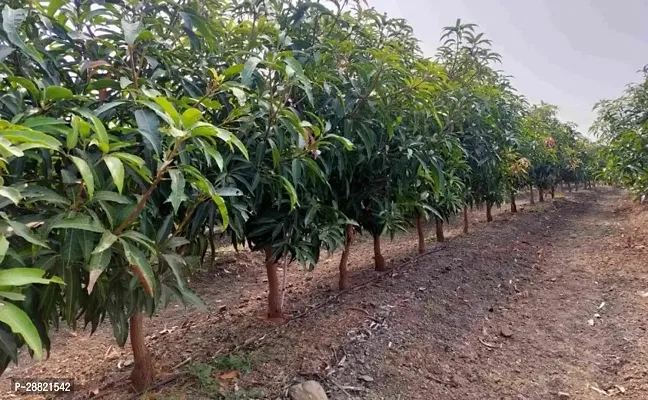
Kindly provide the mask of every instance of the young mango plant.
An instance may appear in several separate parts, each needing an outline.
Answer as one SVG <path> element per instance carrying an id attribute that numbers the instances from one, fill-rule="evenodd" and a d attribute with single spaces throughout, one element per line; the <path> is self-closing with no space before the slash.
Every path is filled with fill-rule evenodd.
<path id="1" fill-rule="evenodd" d="M 251 163 L 238 167 L 240 189 L 246 196 L 251 212 L 244 224 L 242 235 L 235 240 L 246 240 L 253 251 L 264 251 L 269 290 L 268 301 L 268 318 L 283 319 L 283 292 L 278 274 L 279 264 L 283 258 L 284 279 L 283 284 L 285 289 L 285 269 L 294 260 L 309 269 L 315 268 L 322 247 L 331 251 L 342 244 L 346 219 L 330 201 L 330 190 L 326 174 L 326 153 L 333 141 L 342 139 L 330 134 L 330 125 L 308 111 L 313 107 L 312 85 L 303 68 L 302 52 L 294 51 L 290 30 L 299 10 L 284 2 L 271 8 L 260 3 L 246 8 L 237 8 L 231 11 L 241 22 L 233 26 L 233 34 L 240 33 L 241 40 L 234 44 L 245 51 L 239 64 L 230 68 L 237 68 L 241 86 L 239 95 L 247 97 L 246 114 L 238 119 L 237 131 L 250 152 Z M 266 22 L 285 19 L 286 26 Z M 343 141 L 348 148 L 352 145 L 347 141 Z"/>
<path id="2" fill-rule="evenodd" d="M 150 316 L 174 294 L 186 303 L 200 303 L 184 280 L 186 262 L 176 251 L 188 241 L 179 235 L 190 210 L 206 198 L 217 206 L 221 227 L 229 225 L 225 195 L 233 193 L 222 182 L 210 183 L 193 164 L 194 158 L 223 158 L 219 151 L 234 152 L 216 143 L 237 147 L 240 154 L 247 155 L 243 144 L 225 127 L 206 122 L 198 100 L 173 97 L 190 94 L 169 73 L 169 79 L 155 80 L 156 76 L 167 75 L 158 69 L 161 63 L 149 57 L 167 45 L 151 40 L 153 30 L 162 29 L 156 8 L 143 9 L 108 4 L 98 9 L 93 5 L 44 9 L 37 7 L 29 12 L 4 6 L 2 39 L 9 55 L 2 60 L 3 75 L 0 135 L 3 145 L 4 184 L 12 192 L 11 205 L 3 209 L 4 219 L 19 239 L 11 240 L 4 262 L 61 276 L 66 286 L 48 285 L 34 306 L 43 320 L 42 335 L 62 317 L 74 329 L 80 317 L 95 330 L 107 315 L 119 346 L 124 345 L 130 333 L 135 362 L 131 378 L 138 391 L 151 385 L 154 377 L 153 361 L 144 341 L 143 312 Z"/>

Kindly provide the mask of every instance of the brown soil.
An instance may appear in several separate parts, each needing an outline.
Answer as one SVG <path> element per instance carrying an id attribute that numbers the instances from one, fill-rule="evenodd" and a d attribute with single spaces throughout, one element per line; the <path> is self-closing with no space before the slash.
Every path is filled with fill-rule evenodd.
<path id="1" fill-rule="evenodd" d="M 512 214 L 502 208 L 493 210 L 495 221 L 486 225 L 485 209 L 471 213 L 471 234 L 461 236 L 462 220 L 446 223 L 446 243 L 435 244 L 432 223 L 426 226 L 428 252 L 419 257 L 416 228 L 381 244 L 389 272 L 374 272 L 372 237 L 356 237 L 349 259 L 350 291 L 337 292 L 339 252 L 323 259 L 312 274 L 289 265 L 285 313 L 293 319 L 281 326 L 265 321 L 267 288 L 262 255 L 223 247 L 218 254 L 218 267 L 195 275 L 192 285 L 211 308 L 205 312 L 172 305 L 146 324 L 147 340 L 155 358 L 158 387 L 142 397 L 153 399 L 194 399 L 226 397 L 230 399 L 282 399 L 290 385 L 309 378 L 321 381 L 332 399 L 478 399 L 601 399 L 619 394 L 628 399 L 648 399 L 648 379 L 646 325 L 648 278 L 644 261 L 648 244 L 648 210 L 630 202 L 621 191 L 605 188 L 581 191 L 531 206 L 519 202 L 519 213 Z M 9 387 L 9 377 L 73 377 L 77 380 L 74 398 L 137 399 L 128 381 L 132 356 L 128 348 L 115 350 L 109 323 L 91 337 L 85 332 L 60 331 L 54 335 L 51 358 L 36 364 L 23 354 L 20 367 L 12 366 L 1 379 L 0 388 Z M 238 374 L 215 370 L 201 388 L 196 370 L 233 351 L 252 364 L 252 371 Z M 0 398 L 11 398 L 12 394 L 3 388 Z M 209 381 L 220 382 L 220 390 Z"/>

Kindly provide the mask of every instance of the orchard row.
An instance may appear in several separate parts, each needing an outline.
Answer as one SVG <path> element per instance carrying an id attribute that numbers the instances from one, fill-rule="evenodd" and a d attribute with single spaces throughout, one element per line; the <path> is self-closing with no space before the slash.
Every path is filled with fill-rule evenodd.
<path id="1" fill-rule="evenodd" d="M 537 187 L 541 197 L 560 183 L 590 182 L 598 166 L 595 145 L 583 138 L 573 125 L 560 122 L 552 105 L 530 105 L 496 66 L 501 60 L 477 26 L 460 22 L 444 29 L 437 55 L 424 58 L 411 29 L 404 20 L 390 18 L 355 2 L 257 1 L 169 0 L 43 1 L 7 0 L 3 9 L 0 39 L 0 313 L 0 351 L 0 371 L 17 358 L 17 348 L 26 343 L 38 359 L 49 346 L 48 329 L 62 320 L 73 328 L 80 322 L 94 330 L 107 317 L 121 346 L 130 334 L 136 359 L 132 379 L 137 388 L 147 388 L 154 378 L 142 328 L 143 314 L 151 316 L 174 296 L 187 304 L 201 301 L 187 286 L 186 275 L 207 256 L 213 257 L 215 234 L 227 233 L 235 246 L 246 245 L 265 254 L 269 286 L 268 316 L 282 317 L 277 264 L 295 262 L 314 269 L 321 251 L 341 249 L 340 289 L 348 287 L 346 265 L 355 233 L 373 236 L 376 270 L 386 269 L 380 250 L 381 237 L 418 225 L 420 251 L 424 251 L 422 219 L 435 219 L 440 240 L 444 221 L 468 207 L 485 205 L 489 221 L 491 207 L 508 199 L 514 208 L 516 190 Z"/>

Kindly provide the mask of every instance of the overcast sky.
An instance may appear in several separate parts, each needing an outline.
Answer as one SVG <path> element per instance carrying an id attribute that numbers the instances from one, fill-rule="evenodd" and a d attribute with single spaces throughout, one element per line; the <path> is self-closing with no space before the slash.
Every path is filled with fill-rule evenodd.
<path id="1" fill-rule="evenodd" d="M 514 76 L 514 85 L 532 102 L 546 101 L 559 107 L 561 119 L 578 123 L 581 132 L 586 134 L 595 116 L 591 107 L 600 99 L 617 97 L 628 83 L 641 80 L 641 74 L 637 73 L 648 61 L 648 0 L 368 0 L 370 6 L 393 17 L 405 18 L 411 25 L 426 55 L 433 56 L 438 46 L 442 27 L 454 24 L 457 18 L 477 24 L 493 42 L 494 50 L 503 56 L 502 70 Z"/>

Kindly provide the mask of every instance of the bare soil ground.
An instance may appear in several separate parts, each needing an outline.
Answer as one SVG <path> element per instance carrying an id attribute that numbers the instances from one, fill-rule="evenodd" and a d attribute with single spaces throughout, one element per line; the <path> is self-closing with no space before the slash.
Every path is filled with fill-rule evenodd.
<path id="1" fill-rule="evenodd" d="M 379 276 L 373 271 L 372 246 L 368 239 L 355 242 L 350 260 L 352 290 L 340 294 L 336 289 L 339 252 L 323 259 L 312 274 L 289 266 L 286 303 L 291 322 L 278 326 L 264 320 L 266 285 L 261 256 L 224 247 L 218 252 L 218 267 L 195 275 L 192 285 L 211 308 L 204 312 L 173 305 L 148 322 L 148 342 L 156 357 L 159 387 L 139 397 L 128 384 L 131 356 L 128 349 L 115 349 L 109 323 L 94 334 L 62 330 L 54 335 L 51 358 L 36 364 L 23 355 L 20 366 L 10 368 L 0 381 L 0 398 L 19 397 L 9 392 L 10 377 L 75 377 L 75 398 L 127 399 L 132 398 L 165 399 L 283 399 L 289 385 L 311 378 L 322 382 L 331 399 L 475 399 L 600 399 L 615 396 L 631 399 L 648 399 L 647 337 L 648 281 L 645 260 L 648 243 L 648 209 L 630 202 L 624 192 L 609 188 L 581 191 L 534 206 L 524 206 L 518 215 L 497 209 L 494 223 L 486 224 L 483 210 L 471 214 L 472 233 L 462 237 L 459 220 L 446 229 L 447 244 L 428 243 L 429 252 L 417 258 L 415 230 L 383 242 L 384 255 L 392 270 Z"/>

